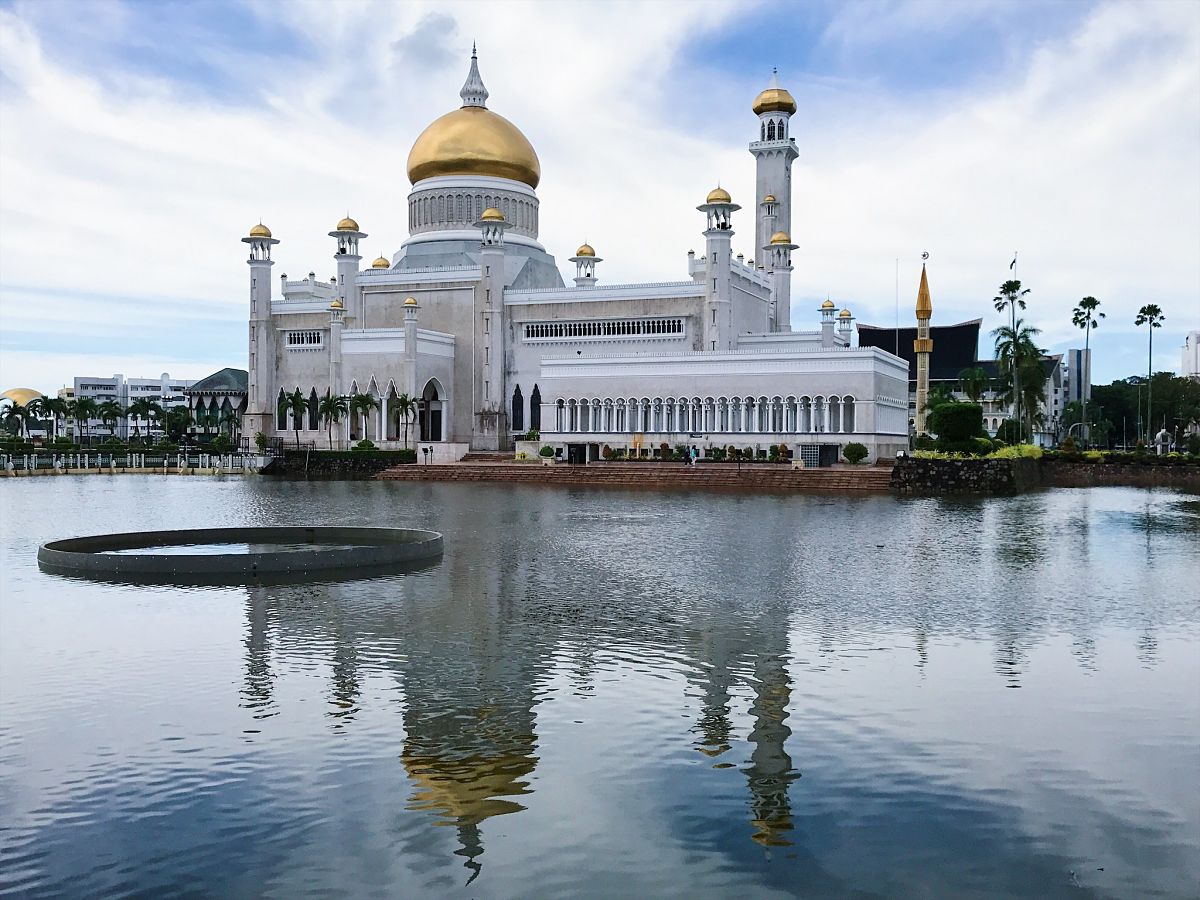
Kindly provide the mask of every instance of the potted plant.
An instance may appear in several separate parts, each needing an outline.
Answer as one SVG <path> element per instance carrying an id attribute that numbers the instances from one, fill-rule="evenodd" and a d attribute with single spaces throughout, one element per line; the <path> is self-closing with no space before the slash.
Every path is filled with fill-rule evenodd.
<path id="1" fill-rule="evenodd" d="M 554 458 L 554 449 L 549 445 L 543 445 L 538 452 L 544 466 L 553 466 L 555 461 Z"/>

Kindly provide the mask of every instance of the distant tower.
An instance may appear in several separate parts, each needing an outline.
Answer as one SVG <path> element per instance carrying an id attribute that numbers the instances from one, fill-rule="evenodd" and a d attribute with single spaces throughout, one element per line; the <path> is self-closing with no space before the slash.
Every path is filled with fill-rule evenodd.
<path id="1" fill-rule="evenodd" d="M 793 270 L 791 263 L 791 252 L 798 247 L 791 242 L 790 236 L 785 231 L 777 231 L 770 236 L 769 243 L 761 249 L 772 273 L 772 301 L 773 313 L 768 327 L 768 331 L 790 331 L 791 274 Z"/>
<path id="2" fill-rule="evenodd" d="M 798 154 L 794 139 L 790 137 L 790 118 L 797 110 L 796 102 L 790 93 L 778 85 L 777 72 L 773 71 L 770 85 L 756 97 L 751 109 L 760 119 L 759 139 L 749 144 L 749 149 L 756 160 L 756 186 L 757 216 L 754 246 L 760 250 L 768 245 L 773 234 L 779 231 L 793 236 L 791 212 L 792 202 L 791 167 Z M 777 330 L 790 331 L 790 293 L 777 306 Z"/>
<path id="3" fill-rule="evenodd" d="M 707 216 L 705 265 L 706 269 L 704 319 L 702 325 L 702 351 L 732 350 L 734 336 L 731 296 L 732 235 L 731 214 L 742 207 L 733 203 L 728 192 L 718 186 L 707 194 L 706 202 L 696 208 Z"/>
<path id="4" fill-rule="evenodd" d="M 507 448 L 508 430 L 504 411 L 507 407 L 505 388 L 505 347 L 504 336 L 506 329 L 503 292 L 505 276 L 505 231 L 509 225 L 499 208 L 489 207 L 483 211 L 475 225 L 481 231 L 480 260 L 482 279 L 475 296 L 474 425 L 471 446 L 475 449 L 495 451 Z"/>
<path id="5" fill-rule="evenodd" d="M 845 339 L 847 348 L 851 345 L 852 337 L 852 325 L 854 317 L 849 309 L 845 308 L 838 314 L 837 330 L 840 336 Z"/>
<path id="6" fill-rule="evenodd" d="M 916 307 L 917 329 L 917 337 L 914 342 L 914 350 L 916 357 L 916 403 L 915 430 L 917 435 L 927 434 L 927 407 L 929 387 L 929 369 L 933 343 L 930 337 L 930 321 L 932 314 L 932 306 L 925 266 L 923 262 Z"/>
<path id="7" fill-rule="evenodd" d="M 589 286 L 594 286 L 596 282 L 595 271 L 595 265 L 603 260 L 597 256 L 593 247 L 586 242 L 577 249 L 575 257 L 571 257 L 569 261 L 576 264 L 576 270 L 575 282 L 578 287 Z"/>
<path id="8" fill-rule="evenodd" d="M 270 435 L 275 429 L 276 406 L 274 392 L 275 352 L 275 331 L 271 318 L 271 249 L 279 241 L 273 238 L 270 229 L 261 223 L 251 227 L 248 236 L 241 239 L 251 248 L 248 263 L 251 275 L 250 298 L 247 406 L 243 421 L 242 434 L 251 437 L 260 432 Z"/>
<path id="9" fill-rule="evenodd" d="M 362 320 L 362 306 L 356 278 L 361 258 L 359 251 L 359 240 L 368 236 L 361 232 L 358 223 L 348 216 L 339 221 L 334 230 L 328 235 L 336 239 L 337 247 L 334 257 L 337 264 L 337 269 L 335 294 L 342 297 L 346 315 L 351 318 L 357 320 L 357 327 L 364 327 Z"/>

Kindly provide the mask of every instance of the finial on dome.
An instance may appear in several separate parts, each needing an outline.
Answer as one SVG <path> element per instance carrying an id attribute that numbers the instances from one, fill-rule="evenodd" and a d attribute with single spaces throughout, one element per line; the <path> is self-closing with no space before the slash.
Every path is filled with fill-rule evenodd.
<path id="1" fill-rule="evenodd" d="M 473 42 L 471 59 L 469 72 L 466 80 L 460 92 L 460 96 L 463 102 L 463 107 L 473 107 L 486 108 L 486 101 L 489 97 L 489 93 L 483 83 L 477 66 L 477 55 L 474 42 Z"/>

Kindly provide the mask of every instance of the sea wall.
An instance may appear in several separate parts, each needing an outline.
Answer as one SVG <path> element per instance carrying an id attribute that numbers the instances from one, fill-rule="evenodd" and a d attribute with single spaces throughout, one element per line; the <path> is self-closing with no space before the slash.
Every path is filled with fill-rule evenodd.
<path id="1" fill-rule="evenodd" d="M 911 457 L 899 457 L 892 471 L 891 488 L 894 493 L 912 496 L 973 495 L 1012 496 L 1040 485 L 1038 462 L 1032 459 L 930 459 Z"/>
<path id="2" fill-rule="evenodd" d="M 1120 486 L 1151 487 L 1173 487 L 1200 492 L 1200 464 L 1195 463 L 1172 465 L 1157 463 L 1138 463 L 1092 462 L 1042 459 L 1040 463 L 1040 474 L 1043 485 L 1058 487 Z"/>
<path id="3" fill-rule="evenodd" d="M 415 451 L 310 451 L 302 450 L 286 450 L 282 456 L 276 458 L 263 470 L 263 474 L 283 477 L 300 478 L 369 479 L 389 468 L 414 462 Z"/>

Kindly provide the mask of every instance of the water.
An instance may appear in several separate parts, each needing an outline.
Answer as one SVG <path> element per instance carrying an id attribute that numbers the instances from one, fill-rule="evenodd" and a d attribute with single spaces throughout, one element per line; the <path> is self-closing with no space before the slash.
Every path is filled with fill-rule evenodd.
<path id="1" fill-rule="evenodd" d="M 11 480 L 0 485 L 0 889 L 10 894 L 455 897 L 1195 897 L 1200 869 L 1200 498 L 1164 491 L 1100 488 L 979 501 L 633 493 L 477 485 L 118 476 Z M 111 530 L 306 523 L 430 527 L 447 536 L 443 563 L 422 573 L 315 586 L 183 588 L 97 584 L 39 573 L 33 556 L 39 541 Z"/>

